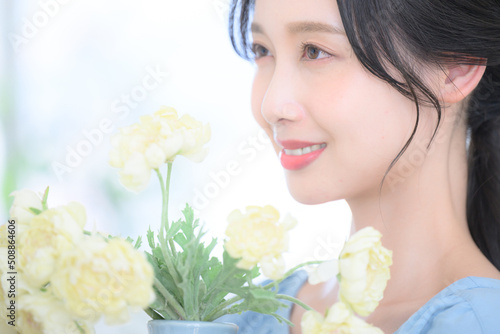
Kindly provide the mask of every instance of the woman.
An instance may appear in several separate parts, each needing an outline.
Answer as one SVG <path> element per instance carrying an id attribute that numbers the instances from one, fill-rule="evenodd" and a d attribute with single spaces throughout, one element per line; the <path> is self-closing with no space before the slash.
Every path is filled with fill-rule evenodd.
<path id="1" fill-rule="evenodd" d="M 365 320 L 390 333 L 459 333 L 500 333 L 500 2 L 496 0 L 405 1 L 389 0 L 234 0 L 231 9 L 231 35 L 233 44 L 241 56 L 255 59 L 256 69 L 252 97 L 252 107 L 255 118 L 271 137 L 283 167 L 291 194 L 301 203 L 314 204 L 345 198 L 352 210 L 354 231 L 370 225 L 382 232 L 384 246 L 393 251 L 391 278 L 379 307 Z M 285 283 L 285 289 L 322 313 L 336 301 L 338 291 L 334 284 L 311 286 L 301 277 Z M 286 329 L 263 317 L 247 314 L 235 320 L 240 326 L 240 333 L 288 333 Z M 296 325 L 289 332 L 300 333 L 300 320 L 304 310 L 296 306 L 286 314 Z"/>

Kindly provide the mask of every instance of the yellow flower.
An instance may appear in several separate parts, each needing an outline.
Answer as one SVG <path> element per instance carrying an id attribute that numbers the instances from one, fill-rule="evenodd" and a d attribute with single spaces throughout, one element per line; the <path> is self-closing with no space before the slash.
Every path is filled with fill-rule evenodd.
<path id="1" fill-rule="evenodd" d="M 105 316 L 107 323 L 123 323 L 129 319 L 129 308 L 140 309 L 147 307 L 154 299 L 153 282 L 153 270 L 142 253 L 134 249 L 131 244 L 122 239 L 115 238 L 106 242 L 101 236 L 87 236 L 77 248 L 63 256 L 58 271 L 53 275 L 52 284 L 55 294 L 64 301 L 67 308 L 74 316 L 92 323 L 98 320 L 101 316 Z"/>
<path id="2" fill-rule="evenodd" d="M 378 231 L 371 227 L 367 227 L 354 234 L 346 243 L 340 255 L 339 265 L 340 271 L 340 299 L 345 303 L 351 306 L 354 311 L 362 316 L 366 316 L 373 312 L 383 297 L 383 293 L 390 277 L 390 272 L 389 268 L 392 263 L 392 252 L 384 248 L 381 243 L 381 239 L 382 235 Z"/>
<path id="3" fill-rule="evenodd" d="M 354 315 L 347 305 L 341 302 L 340 302 L 333 305 L 327 312 L 327 316 L 325 317 L 315 311 L 308 311 L 303 315 L 301 323 L 302 333 L 307 334 L 384 334 L 380 329 L 369 324 Z"/>
<path id="4" fill-rule="evenodd" d="M 34 287 L 41 287 L 49 281 L 51 276 L 55 269 L 59 257 L 76 246 L 83 235 L 83 227 L 86 221 L 86 216 L 85 209 L 80 203 L 73 202 L 65 206 L 47 210 L 32 218 L 30 225 L 18 236 L 18 267 L 27 283 Z"/>
<path id="5" fill-rule="evenodd" d="M 66 310 L 62 301 L 54 296 L 50 288 L 46 291 L 34 290 L 31 293 L 22 295 L 18 299 L 18 317 L 16 326 L 20 329 L 21 333 L 30 333 L 37 334 L 42 333 L 47 334 L 72 333 L 76 334 L 81 333 L 80 328 L 86 334 L 95 333 L 92 324 L 76 318 Z"/>
<path id="6" fill-rule="evenodd" d="M 295 226 L 296 222 L 291 216 L 287 215 L 283 222 L 279 223 L 279 212 L 272 206 L 259 207 L 255 206 L 249 206 L 245 215 L 238 210 L 233 211 L 228 218 L 229 223 L 226 232 L 228 239 L 225 243 L 225 248 L 230 256 L 240 260 L 237 265 L 239 268 L 250 269 L 260 263 L 264 274 L 272 279 L 278 279 L 283 276 L 285 268 L 282 253 L 288 250 L 288 231 Z"/>
<path id="7" fill-rule="evenodd" d="M 28 224 L 35 215 L 30 209 L 31 207 L 42 211 L 42 201 L 40 197 L 34 192 L 30 190 L 25 189 L 21 190 L 15 191 L 9 195 L 15 197 L 9 213 L 11 218 L 15 219 L 18 224 Z"/>
<path id="8" fill-rule="evenodd" d="M 10 301 L 8 298 L 8 293 L 11 283 L 6 280 L 10 277 L 6 273 L 9 271 L 7 261 L 8 255 L 7 248 L 2 246 L 0 249 L 0 258 L 4 260 L 0 262 L 0 308 L 3 312 L 0 312 L 0 333 L 17 333 L 12 326 L 6 324 L 12 319 L 6 317 L 11 314 L 7 306 L 10 306 Z M 0 235 L 3 239 L 5 231 L 7 225 L 5 224 L 0 227 Z M 11 331 L 7 331 L 10 327 Z M 14 317 L 16 315 L 11 315 Z"/>
<path id="9" fill-rule="evenodd" d="M 324 325 L 325 320 L 323 316 L 319 313 L 313 310 L 304 313 L 301 322 L 301 328 L 303 334 L 330 334 L 326 329 Z"/>
<path id="10" fill-rule="evenodd" d="M 16 334 L 18 333 L 13 326 L 9 325 L 2 319 L 1 323 L 0 324 L 0 333 L 5 334 Z"/>
<path id="11" fill-rule="evenodd" d="M 338 259 L 334 259 L 326 261 L 321 263 L 309 273 L 308 280 L 309 284 L 314 285 L 327 281 L 336 276 L 339 272 L 339 263 Z"/>
<path id="12" fill-rule="evenodd" d="M 129 189 L 137 192 L 142 190 L 147 186 L 152 169 L 157 169 L 165 163 L 174 161 L 176 155 L 182 155 L 196 162 L 202 161 L 209 150 L 203 147 L 210 139 L 210 128 L 208 124 L 204 125 L 187 114 L 179 118 L 175 109 L 164 107 L 152 115 L 142 116 L 139 123 L 120 129 L 120 133 L 112 137 L 112 149 L 110 153 L 110 162 L 111 166 L 122 169 L 120 173 L 120 179 L 123 185 Z"/>

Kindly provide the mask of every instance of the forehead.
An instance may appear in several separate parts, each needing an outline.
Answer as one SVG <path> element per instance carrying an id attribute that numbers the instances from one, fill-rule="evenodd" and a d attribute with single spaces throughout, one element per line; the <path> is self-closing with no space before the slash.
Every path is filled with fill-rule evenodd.
<path id="1" fill-rule="evenodd" d="M 265 28 L 266 26 L 271 27 L 275 26 L 290 27 L 290 23 L 295 22 L 315 22 L 327 24 L 334 27 L 338 30 L 342 31 L 343 27 L 337 4 L 335 0 L 256 0 L 255 3 L 253 23 L 258 26 Z"/>

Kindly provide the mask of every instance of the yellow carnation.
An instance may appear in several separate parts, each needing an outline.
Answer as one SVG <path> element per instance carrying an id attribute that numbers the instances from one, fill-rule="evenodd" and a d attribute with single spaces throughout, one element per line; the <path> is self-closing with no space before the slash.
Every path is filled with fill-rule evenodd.
<path id="1" fill-rule="evenodd" d="M 380 329 L 369 324 L 354 315 L 347 305 L 341 302 L 340 302 L 333 305 L 327 312 L 327 316 L 325 317 L 315 311 L 308 311 L 303 315 L 301 323 L 302 333 L 305 334 L 368 334 L 384 334 Z"/>
<path id="2" fill-rule="evenodd" d="M 146 307 L 154 300 L 153 283 L 153 269 L 141 252 L 134 249 L 131 244 L 124 240 L 115 238 L 107 242 L 99 236 L 90 236 L 85 238 L 78 248 L 69 253 L 62 258 L 59 269 L 53 276 L 52 283 L 55 294 L 64 301 L 68 310 L 75 316 L 90 322 L 96 321 L 103 315 L 108 323 L 118 323 L 127 321 L 129 317 L 129 308 L 141 309 Z"/>
<path id="3" fill-rule="evenodd" d="M 6 280 L 9 278 L 5 273 L 9 271 L 8 269 L 8 265 L 6 260 L 8 256 L 7 248 L 2 246 L 0 249 L 0 257 L 3 261 L 0 261 L 0 308 L 3 312 L 0 312 L 0 333 L 10 333 L 6 329 L 13 326 L 7 325 L 7 321 L 11 320 L 6 318 L 9 313 L 7 306 L 10 302 L 7 295 L 10 287 L 10 282 Z M 0 226 L 0 237 L 4 238 L 5 231 L 7 224 Z M 16 333 L 15 331 L 12 333 Z"/>
<path id="4" fill-rule="evenodd" d="M 325 282 L 336 276 L 339 272 L 339 262 L 336 258 L 332 260 L 329 260 L 321 263 L 309 273 L 308 280 L 309 284 L 315 285 L 320 283 Z"/>
<path id="5" fill-rule="evenodd" d="M 65 308 L 63 302 L 52 294 L 51 289 L 45 291 L 33 290 L 31 293 L 22 295 L 18 299 L 18 317 L 16 325 L 22 333 L 45 334 L 56 334 L 63 333 L 86 334 L 95 333 L 92 324 L 73 317 Z"/>
<path id="6" fill-rule="evenodd" d="M 120 133 L 112 137 L 112 149 L 110 153 L 110 162 L 111 166 L 122 169 L 120 173 L 120 179 L 123 185 L 129 189 L 137 192 L 143 190 L 147 185 L 149 181 L 151 170 L 157 169 L 165 163 L 174 161 L 176 155 L 182 155 L 196 162 L 203 160 L 207 153 L 207 149 L 203 147 L 210 139 L 210 128 L 208 124 L 204 125 L 187 114 L 179 118 L 175 109 L 164 107 L 152 115 L 142 116 L 139 123 L 120 129 Z"/>
<path id="7" fill-rule="evenodd" d="M 392 263 L 392 252 L 384 248 L 381 243 L 381 239 L 382 235 L 378 231 L 371 227 L 367 227 L 354 234 L 346 243 L 340 255 L 339 263 L 340 275 L 340 299 L 345 303 L 351 306 L 354 311 L 362 316 L 366 316 L 373 312 L 383 297 L 383 293 L 390 277 L 390 272 L 389 268 Z"/>
<path id="8" fill-rule="evenodd" d="M 16 334 L 18 333 L 13 326 L 7 324 L 6 322 L 2 321 L 1 320 L 0 327 L 0 333 L 5 334 Z"/>
<path id="9" fill-rule="evenodd" d="M 35 215 L 30 209 L 31 207 L 42 211 L 42 201 L 40 197 L 34 192 L 30 190 L 25 189 L 23 190 L 19 190 L 11 193 L 10 196 L 15 197 L 9 213 L 11 218 L 15 219 L 18 224 L 28 224 Z"/>
<path id="10" fill-rule="evenodd" d="M 85 225 L 86 217 L 85 209 L 81 204 L 73 202 L 65 206 L 47 210 L 33 217 L 30 224 L 18 237 L 18 267 L 27 283 L 38 288 L 49 282 L 51 276 L 55 269 L 59 257 L 66 252 L 74 248 L 83 235 L 83 226 Z"/>
<path id="11" fill-rule="evenodd" d="M 228 238 L 225 243 L 225 248 L 230 256 L 240 260 L 237 265 L 239 268 L 250 269 L 260 263 L 264 274 L 272 279 L 280 279 L 284 273 L 285 268 L 282 256 L 283 252 L 288 251 L 288 231 L 295 226 L 296 222 L 291 216 L 287 215 L 283 222 L 279 223 L 280 216 L 278 211 L 272 206 L 259 207 L 255 206 L 249 206 L 245 215 L 238 210 L 233 211 L 228 218 L 229 223 L 226 232 Z"/>

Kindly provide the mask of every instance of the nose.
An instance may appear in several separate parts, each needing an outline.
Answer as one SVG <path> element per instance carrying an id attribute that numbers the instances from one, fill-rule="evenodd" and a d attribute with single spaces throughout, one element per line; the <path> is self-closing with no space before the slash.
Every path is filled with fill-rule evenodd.
<path id="1" fill-rule="evenodd" d="M 261 112 L 265 120 L 271 125 L 277 125 L 292 122 L 298 122 L 303 119 L 305 112 L 304 107 L 298 100 L 300 88 L 298 84 L 297 78 L 293 78 L 293 74 L 284 71 L 278 72 L 277 68 L 270 81 L 261 106 Z"/>

